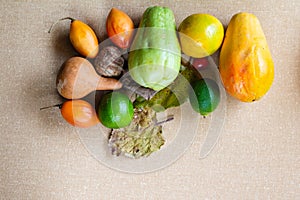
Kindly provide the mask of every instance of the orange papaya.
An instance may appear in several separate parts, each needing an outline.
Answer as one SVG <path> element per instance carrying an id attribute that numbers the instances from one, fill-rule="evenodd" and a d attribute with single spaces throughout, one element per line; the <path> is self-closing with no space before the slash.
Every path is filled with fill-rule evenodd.
<path id="1" fill-rule="evenodd" d="M 242 12 L 234 15 L 231 19 L 228 25 L 222 47 L 221 47 L 219 63 L 219 70 L 223 84 L 226 90 L 230 95 L 243 102 L 252 102 L 258 100 L 267 93 L 271 86 L 274 78 L 274 65 L 267 41 L 258 18 L 254 14 Z"/>

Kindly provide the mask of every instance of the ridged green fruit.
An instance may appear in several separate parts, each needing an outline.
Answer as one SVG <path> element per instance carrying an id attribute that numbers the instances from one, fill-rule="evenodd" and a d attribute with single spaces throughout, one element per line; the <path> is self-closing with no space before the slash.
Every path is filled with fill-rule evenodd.
<path id="1" fill-rule="evenodd" d="M 166 7 L 155 6 L 153 7 L 149 7 L 144 13 L 130 50 L 128 63 L 130 74 L 135 81 L 142 86 L 151 88 L 157 91 L 166 87 L 175 80 L 180 70 L 181 56 L 181 52 L 179 42 L 176 33 L 176 26 L 173 11 Z"/>

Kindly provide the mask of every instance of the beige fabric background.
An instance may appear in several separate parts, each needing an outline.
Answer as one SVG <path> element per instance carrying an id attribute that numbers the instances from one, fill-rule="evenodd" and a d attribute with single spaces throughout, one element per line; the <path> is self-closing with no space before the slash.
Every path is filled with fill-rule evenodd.
<path id="1" fill-rule="evenodd" d="M 1 65 L 0 128 L 1 132 L 0 147 L 0 199 L 206 199 L 300 199 L 300 40 L 300 1 L 296 0 L 237 1 L 231 0 L 198 1 L 194 0 L 178 1 L 103 1 L 66 1 L 62 0 L 48 1 L 2 1 L 0 8 L 0 48 Z M 211 154 L 203 160 L 199 160 L 199 150 L 204 138 L 201 132 L 197 135 L 193 144 L 182 157 L 169 167 L 152 173 L 137 175 L 123 173 L 109 169 L 93 158 L 84 147 L 74 129 L 64 122 L 57 110 L 40 112 L 39 107 L 55 104 L 60 101 L 55 89 L 55 80 L 57 71 L 62 62 L 74 53 L 67 39 L 69 24 L 65 22 L 58 24 L 52 34 L 47 33 L 49 27 L 56 20 L 62 17 L 71 16 L 87 22 L 94 28 L 101 39 L 105 39 L 105 19 L 111 7 L 117 7 L 128 13 L 137 23 L 145 9 L 152 5 L 167 5 L 174 11 L 178 25 L 186 17 L 193 13 L 209 13 L 220 19 L 224 25 L 228 23 L 232 15 L 240 11 L 247 11 L 256 14 L 260 20 L 266 35 L 275 63 L 275 79 L 272 88 L 264 98 L 257 102 L 249 104 L 240 103 L 228 96 L 227 103 L 227 115 L 220 140 Z"/>

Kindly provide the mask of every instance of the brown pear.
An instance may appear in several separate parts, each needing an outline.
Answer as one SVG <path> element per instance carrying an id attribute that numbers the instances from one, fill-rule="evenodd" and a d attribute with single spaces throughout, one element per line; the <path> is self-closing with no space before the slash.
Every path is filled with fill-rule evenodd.
<path id="1" fill-rule="evenodd" d="M 87 59 L 80 57 L 73 57 L 64 62 L 57 77 L 56 84 L 59 94 L 65 98 L 70 99 L 79 99 L 87 95 L 93 91 L 98 90 L 114 90 L 122 88 L 122 83 L 115 79 L 111 78 L 106 78 L 98 75 L 95 70 L 93 66 Z"/>

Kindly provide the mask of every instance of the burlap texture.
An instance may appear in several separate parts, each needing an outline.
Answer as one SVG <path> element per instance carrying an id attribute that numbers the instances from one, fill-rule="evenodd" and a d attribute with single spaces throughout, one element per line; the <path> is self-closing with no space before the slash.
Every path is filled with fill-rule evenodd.
<path id="1" fill-rule="evenodd" d="M 1 132 L 0 149 L 0 199 L 206 199 L 300 199 L 300 193 L 300 67 L 300 23 L 299 19 L 300 1 L 296 0 L 236 1 L 231 0 L 199 1 L 194 0 L 174 1 L 85 1 L 2 1 L 0 8 L 0 51 L 1 63 L 0 128 Z M 86 22 L 92 26 L 101 40 L 106 39 L 105 28 L 106 17 L 112 6 L 121 9 L 130 15 L 137 24 L 144 10 L 150 5 L 162 5 L 170 7 L 174 12 L 178 24 L 191 13 L 208 13 L 217 17 L 226 26 L 233 14 L 242 11 L 252 12 L 259 18 L 265 33 L 275 64 L 275 79 L 271 89 L 265 97 L 259 101 L 251 104 L 241 103 L 230 97 L 227 98 L 227 114 L 221 137 L 213 151 L 206 159 L 199 159 L 199 151 L 205 136 L 199 132 L 191 146 L 183 156 L 169 167 L 152 173 L 137 175 L 123 173 L 107 168 L 92 157 L 85 148 L 72 127 L 66 124 L 56 109 L 44 112 L 39 111 L 40 107 L 55 104 L 61 100 L 56 92 L 55 85 L 56 74 L 61 64 L 74 53 L 68 40 L 69 22 L 62 22 L 55 27 L 50 35 L 47 32 L 52 23 L 62 17 L 71 16 Z"/>

